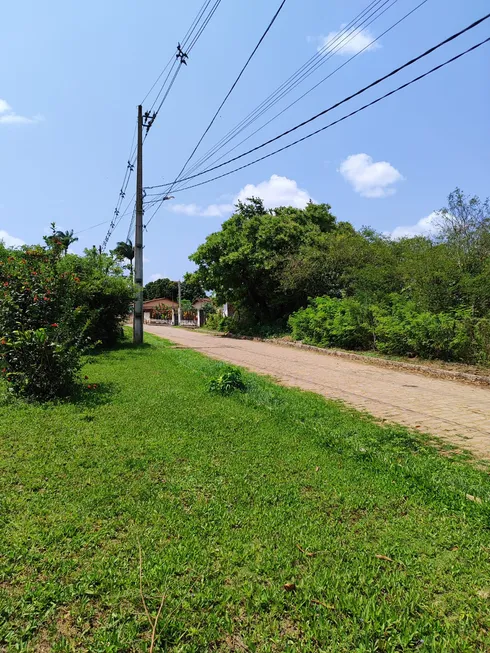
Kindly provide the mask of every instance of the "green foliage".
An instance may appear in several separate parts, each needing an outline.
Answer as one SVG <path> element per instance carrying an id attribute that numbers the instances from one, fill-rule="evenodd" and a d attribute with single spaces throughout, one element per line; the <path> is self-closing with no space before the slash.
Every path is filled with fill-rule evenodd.
<path id="1" fill-rule="evenodd" d="M 243 320 L 252 319 L 261 323 L 269 323 L 283 317 L 306 302 L 307 294 L 281 286 L 280 279 L 289 258 L 298 254 L 305 244 L 320 239 L 325 234 L 335 229 L 335 217 L 331 214 L 329 205 L 315 205 L 311 203 L 303 210 L 285 206 L 267 212 L 261 200 L 252 197 L 247 203 L 238 202 L 236 213 L 222 225 L 221 231 L 211 234 L 190 258 L 198 266 L 197 275 L 205 289 L 214 291 L 218 304 L 229 302 L 239 309 Z"/>
<path id="2" fill-rule="evenodd" d="M 0 365 L 3 376 L 7 381 L 12 392 L 34 399 L 48 399 L 69 394 L 73 388 L 82 350 L 87 340 L 85 319 L 78 304 L 77 297 L 80 280 L 75 273 L 60 271 L 60 259 L 65 247 L 60 243 L 53 243 L 52 248 L 34 247 L 17 251 L 5 250 L 0 265 L 0 286 L 2 293 L 0 304 Z"/>
<path id="3" fill-rule="evenodd" d="M 133 275 L 133 262 L 135 254 L 133 245 L 131 240 L 129 239 L 126 241 L 119 241 L 116 246 L 112 251 L 111 249 L 111 254 L 119 261 L 124 260 L 128 260 L 129 262 L 128 266 L 131 278 Z"/>
<path id="4" fill-rule="evenodd" d="M 312 301 L 310 306 L 295 313 L 289 318 L 289 323 L 292 329 L 293 338 L 311 344 L 316 344 L 323 347 L 337 347 L 349 349 L 369 349 L 373 342 L 373 336 L 372 327 L 373 317 L 370 309 L 354 299 L 341 299 L 326 297 L 319 297 Z"/>
<path id="5" fill-rule="evenodd" d="M 131 278 L 124 276 L 121 267 L 109 256 L 99 253 L 92 249 L 87 249 L 83 257 L 72 255 L 67 255 L 60 261 L 59 268 L 66 273 L 75 274 L 79 281 L 77 288 L 77 301 L 83 321 L 87 324 L 86 334 L 92 344 L 98 343 L 104 346 L 113 346 L 121 336 L 121 326 L 124 320 L 130 312 L 134 297 L 134 289 Z"/>
<path id="6" fill-rule="evenodd" d="M 239 310 L 231 329 L 217 317 L 213 321 L 217 328 L 259 335 L 289 321 L 294 337 L 325 346 L 359 349 L 377 348 L 381 352 L 471 362 L 490 362 L 487 327 L 490 316 L 490 201 L 467 196 L 458 189 L 448 196 L 448 206 L 435 214 L 433 236 L 419 236 L 395 240 L 366 227 L 356 230 L 348 222 L 336 222 L 328 205 L 309 204 L 303 211 L 289 206 L 266 212 L 261 200 L 254 198 L 246 204 L 239 203 L 235 214 L 223 224 L 221 231 L 211 235 L 191 258 L 198 266 L 198 274 L 208 290 L 216 291 L 218 302 L 232 302 Z M 307 308 L 308 298 L 320 298 Z"/>
<path id="7" fill-rule="evenodd" d="M 47 238 L 47 246 L 25 247 L 20 250 L 10 250 L 0 246 L 0 369 L 12 392 L 33 399 L 44 400 L 70 395 L 76 386 L 81 354 L 88 346 L 97 344 L 110 345 L 120 336 L 122 319 L 128 314 L 133 295 L 132 286 L 109 256 L 100 256 L 90 249 L 84 257 L 66 254 L 64 243 L 58 240 L 53 226 L 52 238 Z"/>
<path id="8" fill-rule="evenodd" d="M 8 338 L 3 338 L 0 342 L 0 355 L 3 367 L 2 372 L 11 389 L 15 394 L 38 400 L 47 400 L 66 396 L 72 393 L 76 384 L 76 375 L 80 368 L 81 342 L 77 342 L 76 338 L 71 341 L 58 336 L 56 324 L 46 328 L 14 330 Z"/>
<path id="9" fill-rule="evenodd" d="M 152 317 L 155 319 L 173 320 L 174 308 L 170 306 L 163 303 L 156 306 L 152 311 Z"/>
<path id="10" fill-rule="evenodd" d="M 228 396 L 237 390 L 243 393 L 246 389 L 246 386 L 243 380 L 241 372 L 238 368 L 231 367 L 227 367 L 220 375 L 210 381 L 209 386 L 209 390 L 211 393 L 220 394 L 224 396 Z"/>
<path id="11" fill-rule="evenodd" d="M 56 226 L 54 222 L 50 224 L 52 233 L 48 236 L 44 237 L 45 242 L 49 247 L 57 246 L 61 247 L 62 251 L 66 254 L 70 245 L 78 241 L 78 238 L 74 236 L 73 230 L 65 231 L 56 230 Z"/>
<path id="12" fill-rule="evenodd" d="M 448 449 L 445 456 L 402 427 L 382 425 L 323 397 L 276 385 L 264 377 L 244 372 L 248 390 L 229 399 L 208 392 L 204 380 L 221 374 L 224 364 L 147 335 L 145 348 L 134 348 L 129 344 L 95 357 L 82 370 L 97 387 L 75 402 L 46 407 L 11 400 L 0 403 L 0 501 L 1 505 L 0 608 L 0 649 L 6 651 L 88 651 L 95 653 L 148 652 L 151 633 L 139 594 L 138 539 L 142 550 L 142 589 L 151 615 L 156 615 L 163 592 L 167 596 L 156 630 L 156 650 L 177 653 L 238 650 L 259 653 L 357 653 L 362 652 L 481 653 L 490 650 L 489 577 L 490 475 Z M 296 583 L 296 591 L 285 592 L 284 583 Z M 481 504 L 467 499 L 466 494 L 480 498 Z"/>
<path id="13" fill-rule="evenodd" d="M 178 283 L 167 278 L 163 278 L 147 283 L 144 288 L 144 297 L 145 301 L 154 299 L 165 298 L 174 301 L 178 301 Z M 190 301 L 192 303 L 198 299 L 205 297 L 206 293 L 199 279 L 195 273 L 186 273 L 181 284 L 181 299 Z"/>
<path id="14" fill-rule="evenodd" d="M 339 347 L 349 349 L 373 349 L 386 354 L 478 363 L 490 363 L 490 321 L 486 318 L 474 317 L 470 309 L 464 309 L 452 313 L 419 311 L 415 303 L 400 295 L 392 294 L 387 299 L 387 303 L 366 305 L 353 298 L 338 299 L 326 297 L 316 298 L 309 306 L 294 313 L 289 320 L 293 338 L 323 347 Z"/>

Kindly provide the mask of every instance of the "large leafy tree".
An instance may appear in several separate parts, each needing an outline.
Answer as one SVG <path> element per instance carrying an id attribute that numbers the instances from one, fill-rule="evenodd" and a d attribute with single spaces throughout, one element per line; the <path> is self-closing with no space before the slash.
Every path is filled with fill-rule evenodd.
<path id="1" fill-rule="evenodd" d="M 161 278 L 146 284 L 144 288 L 144 299 L 148 300 L 160 298 L 167 298 L 177 302 L 178 298 L 178 282 L 167 278 Z M 205 291 L 198 276 L 194 273 L 186 273 L 181 284 L 181 299 L 190 301 L 192 304 L 195 300 L 205 296 Z"/>
<path id="2" fill-rule="evenodd" d="M 181 298 L 189 301 L 192 303 L 199 299 L 204 298 L 206 294 L 201 282 L 197 274 L 193 273 L 186 273 L 181 284 Z"/>
<path id="3" fill-rule="evenodd" d="M 148 283 L 144 286 L 144 301 L 161 298 L 166 298 L 177 302 L 178 294 L 178 283 L 168 278 L 162 278 Z"/>
<path id="4" fill-rule="evenodd" d="M 197 275 L 204 288 L 214 292 L 218 303 L 230 302 L 252 319 L 263 322 L 274 322 L 305 303 L 307 295 L 281 285 L 281 280 L 287 261 L 300 252 L 302 247 L 315 242 L 336 229 L 336 220 L 327 204 L 308 204 L 304 210 L 286 206 L 266 211 L 261 198 L 251 198 L 244 203 L 238 201 L 235 214 L 223 223 L 221 230 L 208 236 L 206 240 L 190 258 L 198 266 Z"/>

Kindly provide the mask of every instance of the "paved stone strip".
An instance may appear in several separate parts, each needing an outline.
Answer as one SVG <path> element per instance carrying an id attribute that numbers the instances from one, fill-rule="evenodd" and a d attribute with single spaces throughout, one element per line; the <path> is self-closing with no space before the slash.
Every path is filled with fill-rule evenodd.
<path id="1" fill-rule="evenodd" d="M 309 350 L 281 347 L 265 342 L 245 340 L 235 340 L 188 330 L 163 326 L 145 326 L 147 331 L 181 345 L 197 350 L 211 357 L 245 367 L 256 372 L 273 376 L 282 383 L 319 393 L 328 398 L 341 400 L 386 422 L 401 424 L 419 431 L 438 436 L 463 449 L 468 449 L 480 457 L 490 458 L 490 389 L 456 381 L 427 377 L 407 371 L 373 366 L 354 360 L 326 356 Z"/>

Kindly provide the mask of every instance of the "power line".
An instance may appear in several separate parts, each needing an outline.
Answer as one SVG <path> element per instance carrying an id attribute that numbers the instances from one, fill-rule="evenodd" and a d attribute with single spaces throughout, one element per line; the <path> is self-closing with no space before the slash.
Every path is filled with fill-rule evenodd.
<path id="1" fill-rule="evenodd" d="M 308 60 L 269 96 L 221 139 L 192 166 L 190 173 L 201 167 L 203 163 L 254 122 L 313 73 L 319 67 L 323 65 L 362 31 L 394 5 L 399 0 L 393 0 L 389 6 L 380 11 L 391 0 L 374 0 L 367 8 L 353 19 L 334 37 L 326 42 L 319 51 Z M 367 16 L 364 15 L 374 8 L 374 12 Z M 383 2 L 380 7 L 375 6 Z M 325 56 L 328 51 L 329 55 Z"/>
<path id="2" fill-rule="evenodd" d="M 214 123 L 221 110 L 229 98 L 257 51 L 269 32 L 280 13 L 286 1 L 287 0 L 283 0 L 268 25 L 249 57 L 218 108 L 215 113 L 186 162 L 178 176 L 180 176 L 185 169 Z"/>
<path id="3" fill-rule="evenodd" d="M 177 178 L 182 174 L 197 150 L 214 123 L 221 110 L 229 98 L 245 71 L 275 22 L 285 4 L 286 0 L 282 0 L 277 10 L 248 58 L 217 110 L 185 163 L 180 172 Z M 172 191 L 173 184 L 168 192 Z"/>
<path id="4" fill-rule="evenodd" d="M 150 110 L 145 114 L 146 124 L 146 137 L 149 131 L 168 96 L 170 91 L 183 64 L 186 64 L 187 54 L 179 43 L 177 47 L 177 54 L 171 58 L 146 95 L 143 101 L 147 99 L 167 70 L 170 69 L 161 86 L 159 91 L 154 100 Z M 130 178 L 135 166 L 136 154 L 134 146 L 136 131 L 135 127 L 126 170 L 119 196 L 109 228 L 101 246 L 104 251 L 113 232 L 122 220 L 121 209 L 122 203 L 125 197 Z M 189 45 L 189 51 L 194 47 L 220 4 L 222 0 L 215 0 L 213 6 L 201 25 L 200 24 L 212 0 L 205 0 L 200 10 L 194 19 L 182 42 L 184 47 L 192 37 L 192 41 Z M 153 110 L 163 92 L 163 96 L 155 112 Z M 176 65 L 177 67 L 168 85 L 167 84 Z"/>
<path id="5" fill-rule="evenodd" d="M 404 89 L 459 59 L 490 41 L 490 36 L 484 40 L 422 74 L 414 78 L 408 82 L 364 105 L 354 111 L 303 137 L 287 145 L 239 167 L 215 177 L 196 184 L 184 187 L 175 192 L 180 192 L 206 184 L 234 173 L 266 159 L 292 147 L 312 137 L 353 116 Z"/>
<path id="6" fill-rule="evenodd" d="M 220 4 L 222 0 L 216 0 L 216 1 L 210 12 L 208 16 L 205 20 L 199 31 L 193 39 L 191 43 L 187 47 L 187 52 L 191 52 L 194 47 L 216 11 Z M 208 4 L 209 6 L 209 1 Z"/>
<path id="7" fill-rule="evenodd" d="M 130 152 L 122 185 L 121 186 L 116 206 L 114 210 L 113 217 L 110 222 L 110 226 L 102 244 L 102 250 L 104 250 L 111 236 L 113 231 L 120 220 L 118 219 L 120 214 L 121 207 L 125 197 L 129 183 L 134 167 L 134 145 L 136 133 L 136 125 L 131 143 Z"/>
<path id="8" fill-rule="evenodd" d="M 212 0 L 205 0 L 201 8 L 198 13 L 195 17 L 190 26 L 186 34 L 182 40 L 182 48 L 186 49 L 185 48 L 188 40 L 197 26 L 205 12 Z M 173 62 L 175 62 L 175 58 L 173 54 L 168 62 L 155 81 L 143 99 L 140 104 L 143 105 L 146 101 L 160 80 Z M 156 99 L 153 105 L 156 104 Z"/>
<path id="9" fill-rule="evenodd" d="M 344 62 L 291 103 L 246 137 L 212 162 L 211 165 L 214 165 L 251 138 L 275 120 L 308 95 L 319 86 L 333 76 L 337 72 L 369 48 L 381 38 L 392 30 L 426 3 L 429 0 L 423 0 L 419 4 L 375 38 Z M 219 149 L 225 145 L 235 137 L 230 137 Z M 251 123 L 242 128 L 244 129 L 251 124 Z M 265 109 L 257 118 L 266 111 Z M 215 153 L 219 150 L 215 150 Z"/>
<path id="10" fill-rule="evenodd" d="M 204 15 L 212 0 L 206 0 L 200 11 L 193 22 L 182 42 L 178 44 L 176 54 L 169 62 L 160 76 L 168 69 L 173 58 L 173 63 L 156 97 L 153 102 L 147 115 L 149 119 L 146 126 L 146 133 L 145 138 L 159 113 L 183 65 L 187 65 L 188 54 L 189 54 L 197 42 L 216 11 L 222 0 L 216 0 L 209 13 L 204 20 L 203 24 L 199 28 L 197 33 L 193 36 L 193 33 Z M 154 108 L 157 103 L 160 96 L 164 91 L 166 85 L 176 65 L 177 67 L 158 107 L 154 113 Z M 187 40 L 192 37 L 191 43 L 186 48 Z"/>
<path id="11" fill-rule="evenodd" d="M 187 181 L 222 167 L 258 150 L 276 141 L 323 116 L 334 109 L 339 107 L 352 99 L 364 93 L 368 90 L 378 85 L 382 82 L 421 60 L 438 49 L 478 26 L 490 17 L 489 13 L 458 32 L 445 39 L 436 45 L 430 48 L 423 53 L 405 63 L 356 92 L 306 120 L 257 146 L 218 165 L 207 169 L 200 173 L 179 180 L 182 181 Z M 148 187 L 146 189 L 155 188 L 161 188 L 168 184 L 162 184 Z"/>

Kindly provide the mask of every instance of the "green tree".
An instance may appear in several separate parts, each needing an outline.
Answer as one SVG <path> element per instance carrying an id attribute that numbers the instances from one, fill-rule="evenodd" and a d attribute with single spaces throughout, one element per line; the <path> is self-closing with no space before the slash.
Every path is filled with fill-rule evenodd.
<path id="1" fill-rule="evenodd" d="M 66 254 L 71 244 L 78 241 L 78 238 L 74 236 L 73 230 L 62 231 L 56 229 L 56 225 L 53 221 L 51 224 L 51 235 L 44 237 L 45 243 L 50 247 L 60 247 L 62 252 Z"/>
<path id="2" fill-rule="evenodd" d="M 162 298 L 177 301 L 178 295 L 178 283 L 168 278 L 162 278 L 145 284 L 143 293 L 145 301 Z"/>
<path id="3" fill-rule="evenodd" d="M 116 257 L 117 260 L 128 260 L 128 262 L 131 279 L 133 275 L 133 270 L 134 248 L 131 240 L 128 239 L 126 242 L 122 241 L 118 242 L 113 250 L 111 250 L 111 254 Z"/>
<path id="4" fill-rule="evenodd" d="M 197 300 L 205 297 L 206 293 L 198 276 L 196 273 L 186 273 L 181 284 L 181 298 L 189 301 L 193 303 Z"/>
<path id="5" fill-rule="evenodd" d="M 224 222 L 220 231 L 210 235 L 190 258 L 198 267 L 197 275 L 204 288 L 214 292 L 218 303 L 230 302 L 250 318 L 259 322 L 270 323 L 282 318 L 306 302 L 307 296 L 290 289 L 281 284 L 282 274 L 287 261 L 300 252 L 302 246 L 313 243 L 327 233 L 335 229 L 336 221 L 327 204 L 317 205 L 310 203 L 303 210 L 292 207 L 282 207 L 266 211 L 260 198 L 250 198 L 246 203 L 238 202 L 233 216 Z"/>

